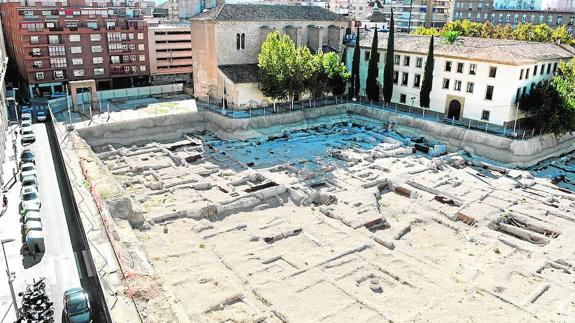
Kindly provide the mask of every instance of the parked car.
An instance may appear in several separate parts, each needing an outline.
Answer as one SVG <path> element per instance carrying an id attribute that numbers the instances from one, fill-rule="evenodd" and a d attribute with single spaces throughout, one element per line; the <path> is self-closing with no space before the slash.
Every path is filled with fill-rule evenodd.
<path id="1" fill-rule="evenodd" d="M 36 114 L 36 118 L 38 122 L 45 122 L 47 119 L 47 115 L 45 111 L 38 111 Z"/>
<path id="2" fill-rule="evenodd" d="M 20 131 L 21 135 L 25 130 L 32 130 L 32 124 L 30 120 L 25 120 L 21 122 L 21 126 Z"/>
<path id="3" fill-rule="evenodd" d="M 34 132 L 30 129 L 23 130 L 22 135 L 22 140 L 21 138 L 22 144 L 31 143 L 35 141 L 35 137 Z"/>
<path id="4" fill-rule="evenodd" d="M 27 121 L 32 121 L 32 117 L 31 110 L 27 109 L 23 109 L 21 115 L 21 120 L 22 122 Z"/>
<path id="5" fill-rule="evenodd" d="M 25 163 L 21 165 L 20 170 L 20 180 L 22 181 L 25 176 L 30 176 L 28 175 L 36 176 L 36 168 L 34 164 L 32 163 Z"/>
<path id="6" fill-rule="evenodd" d="M 37 210 L 26 210 L 24 213 L 23 211 L 20 218 L 20 222 L 24 223 L 28 221 L 29 220 L 41 221 L 41 216 L 39 211 Z"/>
<path id="7" fill-rule="evenodd" d="M 37 190 L 36 190 L 32 188 L 23 188 L 21 192 L 20 214 L 22 211 L 29 210 L 40 210 L 41 206 L 41 202 Z"/>
<path id="8" fill-rule="evenodd" d="M 27 175 L 22 178 L 22 188 L 28 187 L 36 189 L 38 192 L 39 190 L 38 184 L 36 176 L 32 175 Z"/>
<path id="9" fill-rule="evenodd" d="M 63 301 L 64 307 L 64 314 L 66 322 L 73 323 L 92 323 L 92 316 L 90 304 L 88 296 L 84 289 L 80 287 L 65 290 Z"/>
<path id="10" fill-rule="evenodd" d="M 21 154 L 20 157 L 20 165 L 24 163 L 31 163 L 35 164 L 35 156 L 31 149 L 23 149 Z"/>

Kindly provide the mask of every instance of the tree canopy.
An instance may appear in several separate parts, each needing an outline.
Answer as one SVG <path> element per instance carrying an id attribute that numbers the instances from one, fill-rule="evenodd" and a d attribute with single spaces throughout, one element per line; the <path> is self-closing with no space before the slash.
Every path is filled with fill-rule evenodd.
<path id="1" fill-rule="evenodd" d="M 378 83 L 377 85 L 377 80 L 379 72 L 378 63 L 379 59 L 378 42 L 378 35 L 377 26 L 376 26 L 374 34 L 372 41 L 372 45 L 368 65 L 368 71 L 366 79 L 366 94 L 369 100 L 372 100 L 378 103 L 380 95 L 379 96 L 380 90 Z"/>
<path id="2" fill-rule="evenodd" d="M 433 81 L 434 57 L 434 51 L 433 53 L 434 45 L 434 36 L 432 36 L 430 40 L 429 48 L 425 66 L 423 80 L 420 91 L 420 106 L 424 108 L 429 108 L 430 104 L 430 93 L 432 89 Z"/>
<path id="3" fill-rule="evenodd" d="M 483 23 L 471 22 L 467 20 L 450 22 L 446 24 L 440 29 L 419 27 L 412 33 L 418 35 L 432 35 L 437 36 L 445 34 L 447 32 L 459 32 L 461 36 L 520 40 L 524 41 L 549 42 L 559 40 L 563 43 L 571 45 L 575 45 L 575 40 L 569 35 L 565 26 L 561 26 L 554 29 L 545 24 L 519 23 L 515 29 L 508 24 L 504 26 L 500 25 L 495 27 L 488 21 Z"/>
<path id="4" fill-rule="evenodd" d="M 394 63 L 394 22 L 393 9 L 391 10 L 390 27 L 386 52 L 386 56 L 384 68 L 384 74 L 383 95 L 385 103 L 390 103 L 392 98 L 393 92 L 393 85 Z"/>
<path id="5" fill-rule="evenodd" d="M 568 62 L 561 62 L 555 76 L 550 80 L 545 80 L 535 85 L 529 94 L 521 98 L 519 102 L 519 108 L 534 125 L 540 130 L 545 133 L 552 133 L 558 137 L 566 133 L 575 131 L 575 90 L 575 60 Z"/>
<path id="6" fill-rule="evenodd" d="M 320 51 L 313 55 L 307 46 L 296 47 L 289 35 L 281 35 L 275 32 L 268 34 L 266 41 L 262 45 L 258 60 L 260 79 L 259 88 L 265 96 L 269 97 L 276 101 L 293 100 L 304 93 L 309 93 L 313 97 L 319 97 L 328 93 L 338 95 L 343 93 L 349 74 L 346 67 L 336 53 L 324 53 Z"/>

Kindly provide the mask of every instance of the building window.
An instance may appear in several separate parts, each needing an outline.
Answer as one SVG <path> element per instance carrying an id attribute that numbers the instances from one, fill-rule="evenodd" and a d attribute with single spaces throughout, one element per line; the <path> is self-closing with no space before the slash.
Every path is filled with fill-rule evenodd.
<path id="1" fill-rule="evenodd" d="M 407 86 L 408 84 L 408 73 L 404 72 L 402 74 L 402 80 L 401 85 L 403 86 Z"/>
<path id="2" fill-rule="evenodd" d="M 60 70 L 53 72 L 54 78 L 55 79 L 57 80 L 64 79 L 64 72 Z"/>
<path id="3" fill-rule="evenodd" d="M 80 35 L 69 35 L 69 41 L 72 42 L 79 42 L 80 40 Z"/>
<path id="4" fill-rule="evenodd" d="M 520 71 L 520 77 L 519 78 L 520 80 L 523 79 L 523 75 L 524 71 L 522 68 Z"/>
<path id="5" fill-rule="evenodd" d="M 543 75 L 545 70 L 545 64 L 542 64 L 541 67 L 540 71 L 540 75 Z"/>
<path id="6" fill-rule="evenodd" d="M 238 33 L 236 36 L 236 45 L 238 50 L 243 49 L 241 50 L 245 49 L 245 33 Z"/>
<path id="7" fill-rule="evenodd" d="M 72 58 L 72 65 L 83 65 L 83 58 Z"/>
<path id="8" fill-rule="evenodd" d="M 84 71 L 83 69 L 81 70 L 74 70 L 73 73 L 75 77 L 80 77 L 84 76 Z"/>
<path id="9" fill-rule="evenodd" d="M 450 72 L 451 70 L 452 62 L 450 61 L 446 61 L 445 64 L 445 71 Z"/>
<path id="10" fill-rule="evenodd" d="M 464 64 L 462 63 L 458 63 L 457 66 L 457 73 L 463 73 L 464 69 Z"/>
<path id="11" fill-rule="evenodd" d="M 110 30 L 115 29 L 116 23 L 112 21 L 111 22 L 109 21 L 107 22 L 106 23 L 106 29 Z"/>
<path id="12" fill-rule="evenodd" d="M 415 88 L 419 88 L 420 86 L 421 78 L 420 74 L 415 74 L 414 81 L 414 86 Z"/>
<path id="13" fill-rule="evenodd" d="M 554 63 L 553 68 L 553 73 L 556 73 L 558 64 L 556 63 Z"/>
<path id="14" fill-rule="evenodd" d="M 98 46 L 100 45 L 96 46 L 91 46 L 91 49 L 92 53 L 101 53 L 102 51 L 102 46 Z"/>
<path id="15" fill-rule="evenodd" d="M 36 72 L 35 76 L 36 80 L 43 80 L 44 78 L 44 72 Z"/>
<path id="16" fill-rule="evenodd" d="M 406 103 L 406 95 L 404 94 L 400 94 L 400 103 Z"/>
<path id="17" fill-rule="evenodd" d="M 143 44 L 138 44 L 138 50 L 141 51 L 145 50 L 145 45 Z"/>
<path id="18" fill-rule="evenodd" d="M 534 78 L 537 74 L 538 70 L 538 65 L 535 65 L 534 67 L 533 74 Z"/>
<path id="19" fill-rule="evenodd" d="M 395 55 L 394 58 L 394 64 L 396 65 L 400 65 L 400 55 Z"/>
<path id="20" fill-rule="evenodd" d="M 548 75 L 551 71 L 551 64 L 550 62 L 547 66 L 547 73 Z"/>
<path id="21" fill-rule="evenodd" d="M 489 121 L 490 113 L 490 111 L 484 110 L 482 111 L 481 120 L 485 121 Z"/>
<path id="22" fill-rule="evenodd" d="M 140 67 L 139 67 L 141 72 L 145 72 L 146 70 L 146 66 L 144 65 L 140 65 Z"/>
<path id="23" fill-rule="evenodd" d="M 487 100 L 491 100 L 493 99 L 493 95 L 494 87 L 490 85 L 488 85 L 486 89 L 485 99 Z"/>
<path id="24" fill-rule="evenodd" d="M 454 90 L 457 91 L 461 91 L 461 87 L 462 83 L 460 80 L 455 80 L 454 85 Z"/>
<path id="25" fill-rule="evenodd" d="M 42 61 L 34 61 L 33 66 L 37 68 L 41 68 L 43 65 Z"/>
<path id="26" fill-rule="evenodd" d="M 93 60 L 93 64 L 103 64 L 103 57 L 93 57 L 92 60 Z"/>
<path id="27" fill-rule="evenodd" d="M 94 75 L 96 76 L 100 76 L 104 75 L 104 68 L 95 68 L 94 71 Z"/>
<path id="28" fill-rule="evenodd" d="M 145 59 L 145 55 L 139 55 L 139 61 L 143 62 L 147 59 Z"/>
<path id="29" fill-rule="evenodd" d="M 110 62 L 113 64 L 119 64 L 120 62 L 120 56 L 110 56 Z"/>
<path id="30" fill-rule="evenodd" d="M 516 92 L 515 102 L 517 103 L 517 101 L 518 103 L 521 97 L 521 88 L 518 88 Z"/>
<path id="31" fill-rule="evenodd" d="M 49 55 L 52 56 L 65 56 L 65 47 L 63 46 L 50 46 L 49 49 Z"/>
<path id="32" fill-rule="evenodd" d="M 70 47 L 70 52 L 73 54 L 77 54 L 82 53 L 82 48 L 79 46 L 73 46 L 75 47 Z"/>
<path id="33" fill-rule="evenodd" d="M 57 35 L 49 35 L 48 38 L 50 44 L 60 44 L 59 36 Z"/>
<path id="34" fill-rule="evenodd" d="M 32 48 L 32 56 L 39 56 L 43 55 L 41 53 L 41 49 L 39 48 Z"/>
<path id="35" fill-rule="evenodd" d="M 525 79 L 528 79 L 530 74 L 530 68 L 527 68 L 526 71 L 525 75 Z"/>
<path id="36" fill-rule="evenodd" d="M 101 34 L 90 34 L 90 40 L 93 41 L 101 41 Z"/>
<path id="37" fill-rule="evenodd" d="M 137 36 L 138 41 L 139 40 L 143 40 L 144 38 L 144 34 L 142 33 L 138 33 Z"/>
<path id="38" fill-rule="evenodd" d="M 422 60 L 424 60 L 420 57 L 416 58 L 416 67 L 421 68 L 422 66 Z"/>
<path id="39" fill-rule="evenodd" d="M 398 71 L 394 71 L 393 76 L 393 82 L 394 84 L 398 84 L 399 73 Z"/>
<path id="40" fill-rule="evenodd" d="M 470 68 L 469 73 L 471 75 L 476 75 L 476 73 L 477 65 L 475 64 L 470 64 Z"/>
<path id="41" fill-rule="evenodd" d="M 448 79 L 443 79 L 443 81 L 442 88 L 445 89 L 449 89 L 450 80 Z"/>
<path id="42" fill-rule="evenodd" d="M 489 72 L 489 77 L 494 78 L 496 77 L 497 69 L 497 67 L 495 67 L 491 66 Z"/>
<path id="43" fill-rule="evenodd" d="M 50 63 L 52 68 L 66 68 L 67 66 L 67 62 L 65 57 L 60 57 L 56 58 L 50 58 Z"/>
<path id="44" fill-rule="evenodd" d="M 368 50 L 364 51 L 364 60 L 368 61 L 370 56 L 370 51 L 366 51 Z"/>
<path id="45" fill-rule="evenodd" d="M 30 43 L 33 44 L 39 43 L 39 36 L 30 36 Z"/>
<path id="46" fill-rule="evenodd" d="M 473 93 L 474 88 L 474 84 L 473 82 L 469 82 L 468 81 L 467 86 L 466 92 L 469 93 Z"/>
<path id="47" fill-rule="evenodd" d="M 403 65 L 405 66 L 409 66 L 410 64 L 410 56 L 404 56 L 404 61 Z"/>
<path id="48" fill-rule="evenodd" d="M 99 28 L 98 23 L 96 22 L 87 22 L 86 25 L 87 23 L 87 27 L 94 30 Z"/>

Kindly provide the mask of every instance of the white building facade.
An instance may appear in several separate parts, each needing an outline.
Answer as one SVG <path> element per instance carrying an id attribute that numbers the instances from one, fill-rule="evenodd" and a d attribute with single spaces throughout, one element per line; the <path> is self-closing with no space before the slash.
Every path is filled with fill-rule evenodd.
<path id="1" fill-rule="evenodd" d="M 534 85 L 553 76 L 560 61 L 571 59 L 575 53 L 572 47 L 550 43 L 537 43 L 503 40 L 462 37 L 454 44 L 448 44 L 439 38 L 435 39 L 433 83 L 430 99 L 430 111 L 441 113 L 448 119 L 478 121 L 504 126 L 511 124 L 515 120 L 523 117 L 517 109 L 517 102 L 521 95 L 528 94 Z M 395 40 L 394 75 L 394 85 L 392 103 L 419 108 L 419 97 L 430 37 L 409 35 L 396 35 Z M 365 81 L 371 45 L 371 36 L 361 41 L 360 72 L 360 94 L 365 96 Z M 385 48 L 388 42 L 385 35 L 379 41 L 379 74 L 378 81 L 381 89 L 385 59 Z M 346 62 L 350 71 L 353 54 L 353 48 L 348 48 Z"/>

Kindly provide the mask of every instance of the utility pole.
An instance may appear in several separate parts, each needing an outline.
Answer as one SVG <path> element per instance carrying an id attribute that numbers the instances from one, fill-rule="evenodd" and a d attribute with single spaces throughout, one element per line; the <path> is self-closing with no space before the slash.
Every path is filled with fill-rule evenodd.
<path id="1" fill-rule="evenodd" d="M 15 240 L 13 239 L 4 239 L 0 241 L 2 245 L 3 254 L 5 259 L 6 267 L 6 272 L 8 277 L 8 281 L 10 289 L 13 304 L 17 320 L 18 318 L 19 320 L 19 311 L 15 294 L 13 286 L 13 280 L 12 274 L 9 269 L 9 266 L 4 246 L 5 243 L 13 242 Z"/>
<path id="2" fill-rule="evenodd" d="M 413 4 L 413 0 L 411 0 L 410 3 L 409 17 L 408 24 L 408 29 L 407 33 L 410 33 L 411 27 L 412 14 Z"/>

